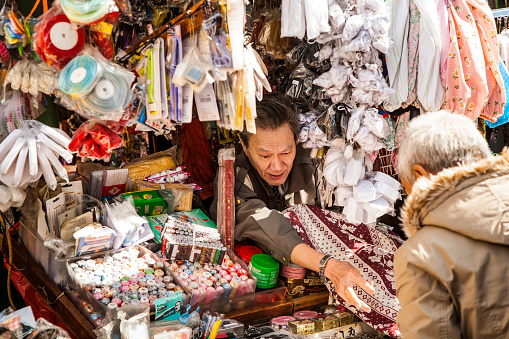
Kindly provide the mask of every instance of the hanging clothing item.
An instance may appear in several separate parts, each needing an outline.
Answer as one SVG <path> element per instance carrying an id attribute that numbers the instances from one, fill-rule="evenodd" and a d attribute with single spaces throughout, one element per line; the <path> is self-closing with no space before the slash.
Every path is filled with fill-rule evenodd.
<path id="1" fill-rule="evenodd" d="M 411 105 L 419 107 L 419 103 L 417 99 L 417 80 L 419 56 L 418 49 L 419 44 L 420 22 L 420 13 L 413 0 L 410 0 L 410 15 L 409 24 L 408 47 L 408 96 L 406 101 L 400 106 L 405 108 Z"/>
<path id="2" fill-rule="evenodd" d="M 388 0 L 386 4 L 391 11 L 391 21 L 389 31 L 389 36 L 395 40 L 395 44 L 386 55 L 386 60 L 389 79 L 389 84 L 395 91 L 384 104 L 384 110 L 391 112 L 401 107 L 401 104 L 407 100 L 409 87 L 408 78 L 408 64 L 409 66 L 408 51 L 409 9 L 409 0 Z"/>
<path id="3" fill-rule="evenodd" d="M 212 166 L 211 146 L 209 142 L 206 138 L 202 123 L 200 122 L 198 118 L 194 118 L 191 123 L 182 125 L 181 130 L 181 140 L 183 152 L 183 162 L 191 174 L 190 182 L 195 183 L 202 187 L 200 195 L 203 200 L 214 197 L 214 192 L 212 186 L 215 174 L 215 172 Z"/>
<path id="4" fill-rule="evenodd" d="M 440 74 L 443 86 L 446 87 L 447 73 L 447 58 L 451 42 L 449 34 L 449 22 L 447 8 L 447 0 L 436 0 L 438 17 L 439 27 L 441 42 L 440 67 Z"/>
<path id="5" fill-rule="evenodd" d="M 451 46 L 448 54 L 447 69 L 447 86 L 445 107 L 474 119 L 480 116 L 486 120 L 494 122 L 502 115 L 505 104 L 505 90 L 498 62 L 499 58 L 497 37 L 495 24 L 491 10 L 483 0 L 450 0 L 449 13 Z"/>
<path id="6" fill-rule="evenodd" d="M 393 263 L 394 253 L 404 243 L 400 237 L 381 226 L 372 227 L 362 224 L 356 226 L 345 221 L 341 214 L 336 213 L 308 205 L 296 205 L 283 212 L 306 244 L 319 252 L 333 255 L 338 260 L 348 262 L 358 269 L 366 280 L 374 282 L 375 294 L 371 296 L 355 284 L 353 288 L 358 297 L 371 307 L 371 312 L 367 313 L 358 310 L 345 303 L 342 298 L 338 296 L 331 282 L 325 284 L 335 299 L 375 329 L 393 337 L 399 336 L 399 330 L 394 322 L 400 309 L 399 303 L 396 297 Z"/>
<path id="7" fill-rule="evenodd" d="M 509 122 L 509 106 L 506 101 L 506 103 L 504 107 L 504 112 L 502 116 L 498 118 L 496 122 L 493 122 L 486 120 L 486 125 L 491 128 L 496 128 L 494 127 L 500 126 Z M 506 98 L 508 98 L 509 96 L 509 73 L 507 69 L 502 60 L 499 60 L 499 67 L 504 83 Z"/>
<path id="8" fill-rule="evenodd" d="M 504 29 L 499 35 L 498 33 L 498 41 L 499 45 L 500 57 L 506 66 L 508 65 L 509 59 L 509 31 L 508 29 Z"/>
<path id="9" fill-rule="evenodd" d="M 420 13 L 421 17 L 420 24 L 419 47 L 419 65 L 417 89 L 418 97 L 422 108 L 426 111 L 435 111 L 440 109 L 443 103 L 445 91 L 440 78 L 440 66 L 441 42 L 439 22 L 436 2 L 428 0 L 413 0 Z"/>

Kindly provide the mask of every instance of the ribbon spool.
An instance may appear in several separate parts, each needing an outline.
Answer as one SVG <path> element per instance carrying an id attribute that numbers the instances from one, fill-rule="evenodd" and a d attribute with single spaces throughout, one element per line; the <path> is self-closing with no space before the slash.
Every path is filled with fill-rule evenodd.
<path id="1" fill-rule="evenodd" d="M 63 10 L 69 19 L 75 22 L 83 24 L 92 24 L 100 21 L 104 17 L 108 14 L 109 10 L 109 6 L 108 1 L 104 0 L 87 0 L 83 1 L 77 0 L 61 0 L 60 3 Z"/>
<path id="2" fill-rule="evenodd" d="M 129 86 L 123 77 L 115 73 L 113 70 L 105 69 L 101 77 L 91 92 L 84 97 L 78 104 L 80 107 L 96 117 L 103 117 L 117 112 L 121 112 L 130 100 L 130 90 Z"/>
<path id="3" fill-rule="evenodd" d="M 97 61 L 92 57 L 88 55 L 80 55 L 69 62 L 59 75 L 58 82 L 59 89 L 63 92 L 74 97 L 86 95 L 92 91 L 100 76 L 101 68 Z"/>
<path id="4" fill-rule="evenodd" d="M 71 24 L 69 19 L 64 14 L 60 14 L 48 18 L 43 25 L 38 37 L 35 42 L 36 47 L 36 51 L 41 58 L 49 64 L 53 65 L 59 68 L 63 67 L 74 57 L 81 51 L 85 43 L 85 32 L 84 28 L 77 29 Z"/>

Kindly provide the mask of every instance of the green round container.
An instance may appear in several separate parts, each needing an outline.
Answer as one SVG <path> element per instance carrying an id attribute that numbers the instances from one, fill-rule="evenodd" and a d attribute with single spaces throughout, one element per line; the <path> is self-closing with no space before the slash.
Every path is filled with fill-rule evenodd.
<path id="1" fill-rule="evenodd" d="M 250 264 L 250 270 L 253 276 L 257 278 L 257 288 L 264 289 L 270 289 L 275 287 L 277 283 L 277 279 L 279 271 L 279 262 L 277 261 L 269 255 L 265 254 L 256 254 L 252 256 Z"/>

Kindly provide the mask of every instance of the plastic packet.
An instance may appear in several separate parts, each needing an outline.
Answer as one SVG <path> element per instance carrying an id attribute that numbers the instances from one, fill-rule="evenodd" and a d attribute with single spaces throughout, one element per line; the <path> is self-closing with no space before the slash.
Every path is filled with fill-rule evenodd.
<path id="1" fill-rule="evenodd" d="M 358 202 L 357 201 L 354 197 L 350 197 L 347 203 L 344 208 L 343 213 L 349 223 L 358 224 L 362 223 L 364 219 L 365 211 L 362 204 Z"/>
<path id="2" fill-rule="evenodd" d="M 382 172 L 376 172 L 371 179 L 372 180 L 376 182 L 380 182 L 385 184 L 398 191 L 401 189 L 401 183 L 397 180 L 386 174 Z"/>
<path id="3" fill-rule="evenodd" d="M 317 75 L 311 71 L 306 68 L 302 62 L 290 75 L 290 81 L 287 87 L 286 92 L 287 95 L 296 100 L 299 106 L 306 105 L 308 99 L 313 93 L 313 82 Z"/>
<path id="4" fill-rule="evenodd" d="M 374 186 L 379 194 L 381 194 L 388 202 L 392 204 L 397 200 L 401 198 L 401 195 L 399 191 L 388 185 L 382 182 L 375 182 Z"/>
<path id="5" fill-rule="evenodd" d="M 113 34 L 114 25 L 111 24 L 105 21 L 100 22 L 100 23 L 90 26 L 90 35 L 91 39 L 105 58 L 109 60 L 113 59 L 115 55 L 114 39 Z"/>
<path id="6" fill-rule="evenodd" d="M 297 45 L 289 52 L 284 57 L 285 61 L 292 65 L 296 66 L 300 64 L 303 58 L 305 50 L 307 49 L 308 45 L 306 42 L 304 42 Z"/>
<path id="7" fill-rule="evenodd" d="M 73 97 L 81 97 L 86 95 L 92 91 L 97 83 L 101 78 L 103 70 L 103 64 L 99 57 L 100 53 L 92 49 L 88 48 L 70 61 L 63 69 L 59 75 L 57 89 L 64 93 Z"/>
<path id="8" fill-rule="evenodd" d="M 352 187 L 348 186 L 338 186 L 335 192 L 335 200 L 334 205 L 337 206 L 345 206 L 348 202 L 348 201 L 353 195 Z"/>
<path id="9" fill-rule="evenodd" d="M 304 0 L 282 0 L 281 15 L 281 37 L 296 37 L 300 39 L 303 39 L 306 32 L 306 23 L 304 5 Z"/>
<path id="10" fill-rule="evenodd" d="M 334 0 L 333 1 L 329 1 L 329 5 L 328 9 L 329 15 L 329 21 L 331 28 L 331 30 L 333 34 L 337 34 L 341 33 L 344 27 L 346 21 L 346 17 L 340 5 Z"/>
<path id="11" fill-rule="evenodd" d="M 178 65 L 173 76 L 172 81 L 176 86 L 182 87 L 188 82 L 196 93 L 200 93 L 205 87 L 205 86 L 214 82 L 214 78 L 207 72 L 211 69 L 211 65 L 202 61 L 197 48 L 193 47 Z"/>
<path id="12" fill-rule="evenodd" d="M 108 127 L 107 122 L 91 121 L 87 121 L 78 128 L 73 137 L 69 145 L 69 148 L 71 152 L 80 154 L 78 156 L 101 160 L 108 159 L 111 155 L 112 150 L 123 146 L 123 139 L 114 131 Z"/>
<path id="13" fill-rule="evenodd" d="M 72 240 L 63 240 L 60 238 L 55 236 L 54 234 L 50 233 L 44 241 L 44 246 L 53 251 L 56 257 L 61 258 L 69 258 L 74 256 L 75 252 L 75 243 L 74 239 Z"/>
<path id="14" fill-rule="evenodd" d="M 124 115 L 125 109 L 130 102 L 132 97 L 131 85 L 135 79 L 134 74 L 110 62 L 105 62 L 101 76 L 90 93 L 82 97 L 76 98 L 76 105 L 81 110 L 80 114 L 85 117 L 91 119 L 112 120 L 119 120 Z"/>
<path id="15" fill-rule="evenodd" d="M 120 333 L 122 339 L 149 339 L 150 311 L 150 307 L 147 305 L 135 305 L 140 307 L 133 308 L 135 307 L 131 306 L 132 310 L 127 311 L 123 309 L 117 313 L 120 320 Z"/>
<path id="16" fill-rule="evenodd" d="M 306 18 L 307 35 L 307 39 L 310 40 L 317 38 L 321 32 L 329 32 L 331 28 L 328 23 L 328 0 L 303 0 Z"/>
<path id="17" fill-rule="evenodd" d="M 88 1 L 85 2 L 77 0 L 60 0 L 60 4 L 62 9 L 67 17 L 72 21 L 83 25 L 87 25 L 96 23 L 102 21 L 110 12 L 110 4 L 108 0 Z"/>
<path id="18" fill-rule="evenodd" d="M 354 15 L 349 17 L 346 21 L 343 31 L 343 42 L 345 43 L 353 39 L 358 33 L 363 26 L 364 22 L 364 20 L 363 16 L 359 15 Z"/>
<path id="19" fill-rule="evenodd" d="M 347 185 L 352 186 L 358 185 L 357 184 L 361 178 L 364 171 L 364 165 L 362 160 L 360 159 L 353 158 L 348 161 L 345 171 L 344 178 L 343 182 Z"/>
<path id="20" fill-rule="evenodd" d="M 376 218 L 378 218 L 382 216 L 390 211 L 390 207 L 388 202 L 383 198 L 379 198 L 373 201 L 361 203 L 362 207 L 367 213 Z"/>
<path id="21" fill-rule="evenodd" d="M 55 3 L 50 10 L 43 14 L 42 18 L 35 27 L 36 32 L 33 37 L 35 51 L 44 62 L 56 68 L 61 69 L 82 50 L 85 44 L 85 31 L 84 27 L 77 27 L 72 24 L 69 19 L 64 13 L 58 3 Z"/>
<path id="22" fill-rule="evenodd" d="M 367 180 L 361 180 L 357 185 L 353 187 L 353 195 L 359 203 L 360 202 L 367 202 L 375 200 L 377 197 L 377 191 L 373 183 Z"/>

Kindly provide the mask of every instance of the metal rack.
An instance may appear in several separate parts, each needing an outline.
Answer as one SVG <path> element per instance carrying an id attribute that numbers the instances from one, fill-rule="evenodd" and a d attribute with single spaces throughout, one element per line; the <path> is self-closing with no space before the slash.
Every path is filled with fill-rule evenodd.
<path id="1" fill-rule="evenodd" d="M 494 18 L 498 18 L 505 17 L 509 16 L 509 7 L 507 8 L 496 9 L 492 10 L 492 11 Z"/>

